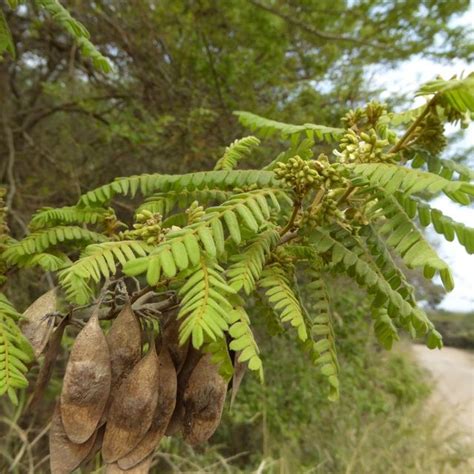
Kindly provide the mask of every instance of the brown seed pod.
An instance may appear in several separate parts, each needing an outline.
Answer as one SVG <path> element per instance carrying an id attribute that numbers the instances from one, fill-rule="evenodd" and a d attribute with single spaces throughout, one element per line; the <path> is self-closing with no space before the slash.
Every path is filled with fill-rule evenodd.
<path id="1" fill-rule="evenodd" d="M 50 465 L 52 474 L 68 474 L 78 467 L 88 455 L 94 445 L 97 433 L 95 431 L 92 435 L 85 443 L 79 444 L 71 442 L 65 432 L 61 418 L 61 412 L 59 403 L 57 403 L 54 412 L 50 429 L 49 436 Z"/>
<path id="2" fill-rule="evenodd" d="M 227 384 L 219 373 L 218 366 L 211 362 L 211 354 L 206 354 L 199 362 L 193 371 L 186 387 L 183 400 L 185 409 L 183 429 L 184 438 L 186 442 L 192 445 L 200 444 L 205 442 L 210 438 L 217 428 L 220 422 L 224 405 L 227 388 Z"/>
<path id="3" fill-rule="evenodd" d="M 104 335 L 100 327 L 97 313 L 94 313 L 77 337 L 71 351 L 65 374 L 61 396 L 61 414 L 65 430 L 70 440 L 76 443 L 82 443 L 89 439 L 92 434 L 96 429 L 105 407 L 110 392 L 111 370 L 108 346 Z"/>
<path id="4" fill-rule="evenodd" d="M 149 455 L 149 456 L 139 463 L 130 469 L 126 470 L 122 469 L 117 463 L 106 464 L 105 474 L 120 474 L 124 473 L 129 474 L 148 474 L 153 460 L 153 455 Z"/>
<path id="5" fill-rule="evenodd" d="M 140 441 L 151 426 L 157 403 L 158 395 L 158 380 L 159 364 L 154 343 L 148 353 L 135 366 L 118 387 L 110 408 L 103 442 L 102 453 L 103 458 L 106 463 L 113 463 L 131 451 Z"/>
<path id="6" fill-rule="evenodd" d="M 129 469 L 139 463 L 152 452 L 157 447 L 165 433 L 165 432 L 175 408 L 177 391 L 177 380 L 176 371 L 168 349 L 165 345 L 158 356 L 159 366 L 158 379 L 159 383 L 158 390 L 158 400 L 152 423 L 149 430 L 135 448 L 124 457 L 118 460 L 119 467 L 123 469 Z"/>
<path id="7" fill-rule="evenodd" d="M 173 315 L 166 325 L 163 331 L 162 339 L 167 346 L 176 369 L 176 372 L 179 374 L 186 360 L 190 344 L 189 339 L 184 345 L 179 345 L 179 333 L 180 321 L 177 320 L 175 315 Z"/>
<path id="8" fill-rule="evenodd" d="M 190 377 L 194 369 L 203 356 L 201 352 L 190 346 L 185 362 L 178 376 L 178 383 L 176 405 L 171 419 L 166 430 L 166 435 L 171 436 L 175 435 L 182 431 L 183 427 L 184 413 L 185 412 L 183 403 L 184 393 Z"/>
<path id="9" fill-rule="evenodd" d="M 32 346 L 36 357 L 38 357 L 44 350 L 47 344 L 51 332 L 54 326 L 54 318 L 44 318 L 47 314 L 56 311 L 57 303 L 57 288 L 54 288 L 41 296 L 32 303 L 24 312 L 21 327 L 23 333 Z"/>
<path id="10" fill-rule="evenodd" d="M 106 337 L 110 353 L 112 377 L 111 388 L 114 389 L 119 381 L 130 372 L 141 357 L 141 346 L 142 342 L 141 335 L 141 326 L 132 309 L 130 304 L 127 303 L 114 321 Z"/>

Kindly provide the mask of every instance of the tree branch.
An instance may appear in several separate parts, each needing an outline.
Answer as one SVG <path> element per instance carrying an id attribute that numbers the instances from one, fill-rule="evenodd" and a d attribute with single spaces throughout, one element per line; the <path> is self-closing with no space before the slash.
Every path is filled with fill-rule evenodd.
<path id="1" fill-rule="evenodd" d="M 380 44 L 376 44 L 352 37 L 344 36 L 331 33 L 323 32 L 297 20 L 272 8 L 262 4 L 255 0 L 247 0 L 254 6 L 283 19 L 288 23 L 298 27 L 308 33 L 321 39 L 336 41 L 351 42 L 363 46 L 369 46 L 375 48 L 384 48 L 384 46 Z"/>
<path id="2" fill-rule="evenodd" d="M 8 152 L 7 176 L 7 180 L 9 188 L 5 202 L 5 204 L 10 214 L 20 226 L 25 233 L 28 233 L 28 229 L 25 223 L 13 209 L 12 205 L 16 192 L 16 183 L 14 174 L 14 170 L 16 155 L 13 132 L 10 126 L 9 126 L 6 114 L 2 112 L 2 121 L 7 144 Z"/>

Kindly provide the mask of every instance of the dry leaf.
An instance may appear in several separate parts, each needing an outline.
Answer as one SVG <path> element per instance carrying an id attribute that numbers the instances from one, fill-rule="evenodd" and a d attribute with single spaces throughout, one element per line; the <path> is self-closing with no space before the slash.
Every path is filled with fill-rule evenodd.
<path id="1" fill-rule="evenodd" d="M 176 372 L 179 374 L 182 369 L 186 359 L 190 345 L 189 339 L 184 345 L 179 345 L 179 332 L 180 320 L 179 322 L 174 315 L 168 322 L 164 329 L 162 338 L 164 342 L 167 346 L 176 369 Z"/>
<path id="2" fill-rule="evenodd" d="M 108 346 L 104 335 L 99 325 L 97 313 L 94 313 L 78 335 L 72 348 L 65 374 L 61 396 L 61 414 L 65 430 L 71 441 L 78 443 L 85 442 L 97 428 L 109 396 L 111 380 L 111 370 Z"/>
<path id="3" fill-rule="evenodd" d="M 158 380 L 159 365 L 155 347 L 154 343 L 144 358 L 140 360 L 120 385 L 117 390 L 110 407 L 103 444 L 102 453 L 105 462 L 112 463 L 124 456 L 137 445 L 151 426 L 157 404 L 158 394 Z"/>
<path id="4" fill-rule="evenodd" d="M 65 432 L 61 418 L 61 412 L 59 403 L 57 403 L 53 416 L 49 436 L 50 465 L 52 474 L 68 474 L 78 467 L 85 458 L 87 457 L 93 446 L 96 438 L 96 431 L 85 443 L 79 444 L 71 442 Z"/>
<path id="5" fill-rule="evenodd" d="M 183 429 L 184 410 L 184 406 L 183 402 L 184 394 L 188 381 L 194 369 L 203 356 L 201 352 L 190 346 L 186 359 L 178 376 L 178 384 L 176 406 L 169 424 L 166 430 L 166 436 L 172 436 L 178 434 Z"/>
<path id="6" fill-rule="evenodd" d="M 177 388 L 177 380 L 176 371 L 168 349 L 165 345 L 162 349 L 158 358 L 159 362 L 158 381 L 159 381 L 158 392 L 158 400 L 152 423 L 148 431 L 144 437 L 133 450 L 124 457 L 118 460 L 119 467 L 123 469 L 129 469 L 139 463 L 157 447 L 164 435 L 174 410 L 176 402 Z"/>
<path id="7" fill-rule="evenodd" d="M 234 365 L 234 371 L 232 379 L 231 396 L 230 405 L 231 409 L 233 405 L 238 392 L 242 381 L 244 376 L 247 369 L 247 363 L 245 362 L 243 363 L 238 361 L 241 354 L 241 350 L 235 354 Z"/>
<path id="8" fill-rule="evenodd" d="M 132 468 L 128 470 L 124 470 L 120 468 L 120 466 L 116 463 L 106 464 L 105 474 L 124 474 L 122 473 L 131 474 L 148 474 L 153 460 L 153 455 L 150 455 L 145 459 L 141 462 Z"/>
<path id="9" fill-rule="evenodd" d="M 57 288 L 54 288 L 41 296 L 30 305 L 23 314 L 23 319 L 21 323 L 22 332 L 29 341 L 32 347 L 37 358 L 44 350 L 48 341 L 51 332 L 54 326 L 54 318 L 44 318 L 47 314 L 56 311 L 57 303 Z"/>
<path id="10" fill-rule="evenodd" d="M 52 374 L 57 357 L 61 348 L 61 340 L 68 322 L 66 318 L 64 318 L 53 332 L 50 338 L 47 350 L 44 357 L 44 361 L 37 378 L 36 381 L 33 393 L 28 403 L 27 409 L 29 412 L 33 412 L 41 401 Z"/>
<path id="11" fill-rule="evenodd" d="M 184 437 L 185 441 L 192 445 L 201 444 L 208 440 L 216 430 L 220 422 L 224 405 L 227 388 L 227 384 L 220 374 L 217 366 L 211 362 L 211 354 L 206 354 L 197 364 L 190 377 L 184 393 L 184 408 L 185 410 L 183 428 Z"/>
<path id="12" fill-rule="evenodd" d="M 139 322 L 131 308 L 130 304 L 126 304 L 113 323 L 106 337 L 109 348 L 111 363 L 112 378 L 111 387 L 113 390 L 119 381 L 130 372 L 141 357 L 141 347 L 142 343 L 141 334 L 141 327 Z"/>

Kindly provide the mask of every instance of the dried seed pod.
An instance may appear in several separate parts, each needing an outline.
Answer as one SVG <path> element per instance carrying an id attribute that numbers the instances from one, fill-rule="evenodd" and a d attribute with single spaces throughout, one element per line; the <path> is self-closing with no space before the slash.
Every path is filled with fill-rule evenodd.
<path id="1" fill-rule="evenodd" d="M 114 321 L 106 337 L 110 353 L 112 376 L 111 388 L 114 389 L 119 381 L 131 371 L 140 358 L 142 341 L 141 336 L 141 326 L 132 309 L 130 304 L 127 303 Z"/>
<path id="2" fill-rule="evenodd" d="M 149 456 L 139 463 L 130 469 L 126 470 L 122 469 L 117 463 L 106 464 L 105 474 L 124 474 L 122 473 L 131 474 L 148 474 L 153 460 L 153 455 L 149 455 Z"/>
<path id="3" fill-rule="evenodd" d="M 108 346 L 104 335 L 99 325 L 98 314 L 94 313 L 77 337 L 72 349 L 66 369 L 61 396 L 61 414 L 65 430 L 70 440 L 76 443 L 84 443 L 96 429 L 105 407 L 110 392 L 111 370 Z"/>
<path id="4" fill-rule="evenodd" d="M 47 314 L 56 311 L 57 303 L 57 288 L 54 288 L 41 296 L 32 303 L 24 312 L 21 327 L 23 333 L 32 346 L 36 357 L 38 357 L 44 350 L 47 344 L 51 332 L 54 326 L 54 318 L 44 318 Z"/>
<path id="5" fill-rule="evenodd" d="M 140 441 L 151 426 L 158 399 L 158 380 L 159 364 L 154 343 L 144 358 L 140 360 L 119 386 L 110 406 L 102 450 L 103 459 L 107 463 L 113 463 L 131 451 Z"/>
<path id="6" fill-rule="evenodd" d="M 189 339 L 185 344 L 181 345 L 179 343 L 179 333 L 180 321 L 176 320 L 176 316 L 173 316 L 168 322 L 163 331 L 162 339 L 167 346 L 176 369 L 176 372 L 179 374 L 186 360 L 190 344 Z"/>
<path id="7" fill-rule="evenodd" d="M 219 373 L 218 366 L 211 362 L 211 354 L 206 354 L 197 364 L 190 377 L 184 393 L 184 397 L 183 401 L 185 410 L 183 428 L 184 438 L 187 443 L 194 445 L 203 443 L 209 439 L 218 427 L 221 418 L 224 405 L 227 388 L 227 384 Z"/>
<path id="8" fill-rule="evenodd" d="M 159 362 L 158 383 L 158 400 L 152 423 L 149 430 L 135 448 L 124 457 L 118 460 L 119 467 L 123 469 L 129 469 L 139 463 L 155 450 L 165 433 L 165 432 L 175 408 L 177 391 L 177 380 L 176 371 L 168 349 L 165 345 L 161 351 L 158 358 Z"/>
<path id="9" fill-rule="evenodd" d="M 165 433 L 168 436 L 172 436 L 182 431 L 183 427 L 184 413 L 185 411 L 183 402 L 185 390 L 191 375 L 196 366 L 203 356 L 201 352 L 190 346 L 186 359 L 178 376 L 178 383 L 176 404 L 174 412 Z"/>
<path id="10" fill-rule="evenodd" d="M 78 467 L 81 463 L 88 455 L 94 445 L 97 433 L 95 431 L 87 441 L 81 444 L 72 443 L 65 432 L 61 418 L 61 413 L 60 404 L 57 402 L 54 412 L 50 429 L 49 436 L 50 465 L 52 474 L 68 474 Z"/>

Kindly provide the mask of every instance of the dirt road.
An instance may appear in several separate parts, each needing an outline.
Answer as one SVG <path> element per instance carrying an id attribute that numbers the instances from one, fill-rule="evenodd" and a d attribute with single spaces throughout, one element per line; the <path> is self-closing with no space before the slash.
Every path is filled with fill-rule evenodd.
<path id="1" fill-rule="evenodd" d="M 474 440 L 474 353 L 464 350 L 446 347 L 441 350 L 430 350 L 421 345 L 414 345 L 413 350 L 416 358 L 421 365 L 432 374 L 435 384 L 433 396 L 433 402 L 442 406 L 453 419 L 458 428 L 464 432 Z"/>

